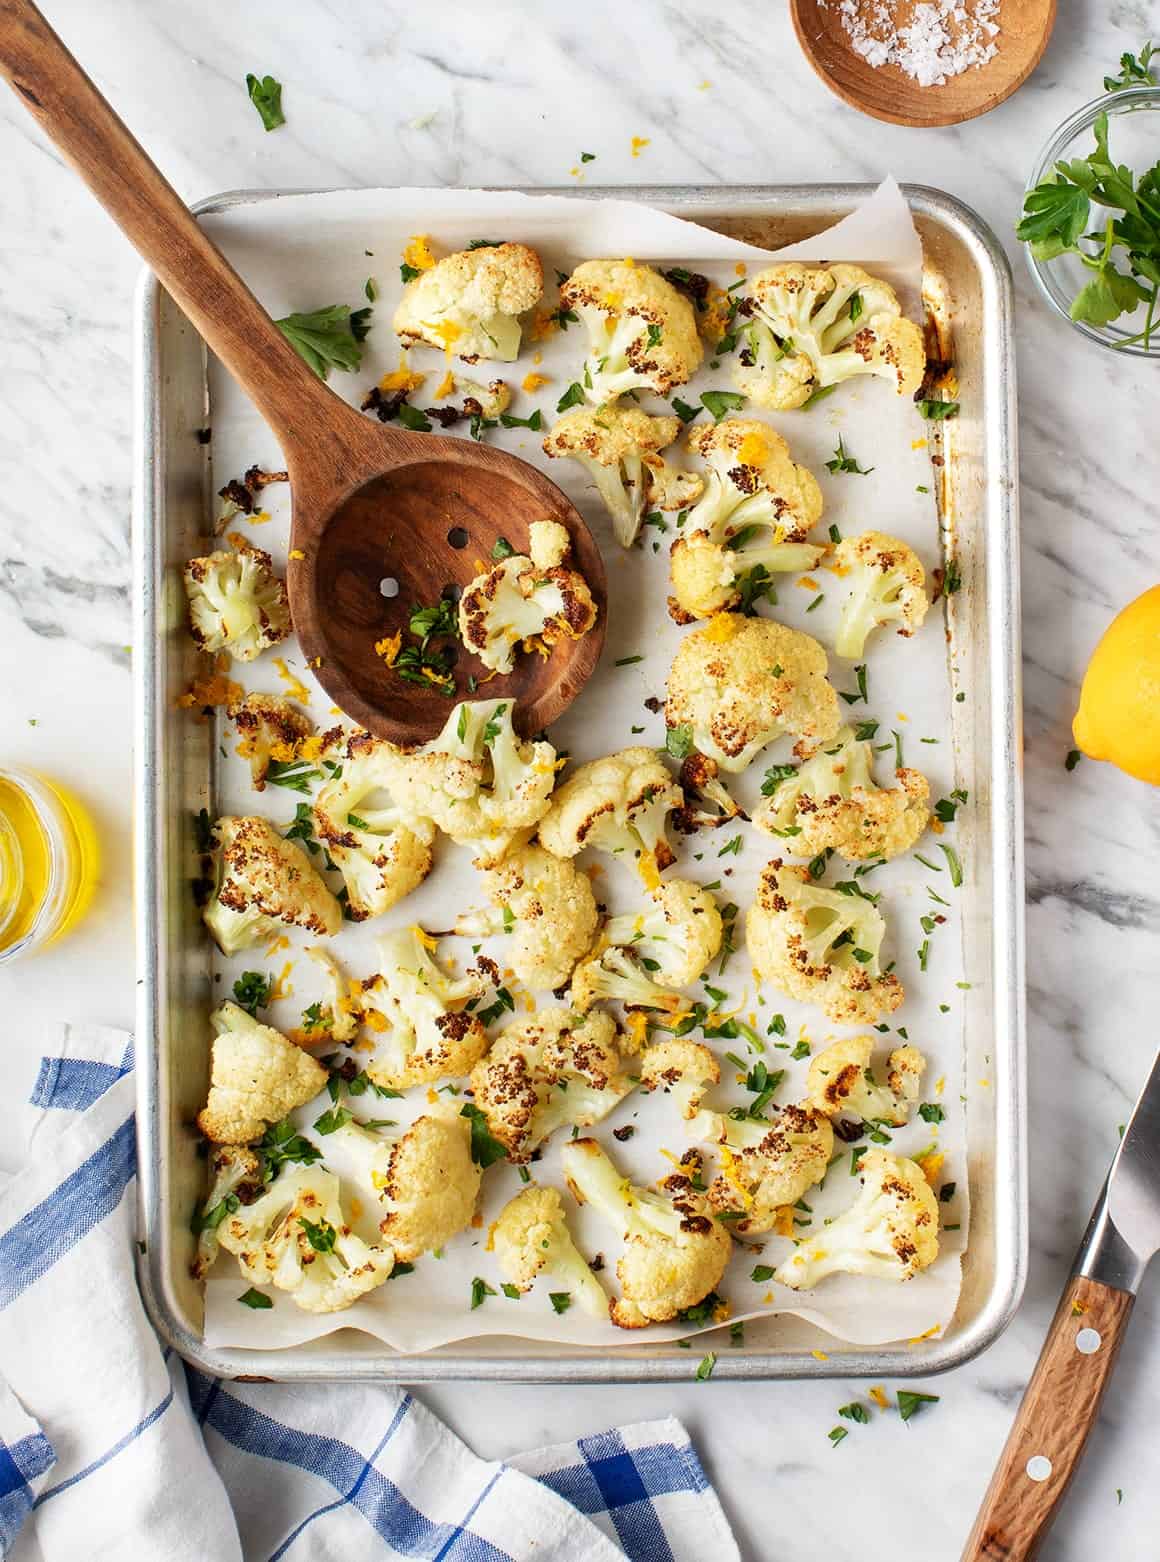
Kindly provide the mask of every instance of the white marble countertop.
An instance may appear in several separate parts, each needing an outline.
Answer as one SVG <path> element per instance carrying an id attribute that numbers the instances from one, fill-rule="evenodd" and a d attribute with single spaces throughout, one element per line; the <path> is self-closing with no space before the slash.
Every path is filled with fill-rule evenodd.
<path id="1" fill-rule="evenodd" d="M 957 1558 L 1124 1119 L 1152 1058 L 1160 900 L 1150 853 L 1160 842 L 1154 795 L 1104 766 L 1064 771 L 1071 715 L 1086 655 L 1115 608 L 1160 575 L 1160 467 L 1153 366 L 1091 349 L 1040 305 L 1010 236 L 1027 167 L 1053 126 L 1098 90 L 1104 70 L 1160 26 L 1160 8 L 1146 0 L 1072 0 L 1037 73 L 1012 102 L 960 128 L 916 133 L 867 120 L 828 95 L 800 55 L 782 6 L 747 4 L 716 12 L 670 0 L 591 0 L 579 9 L 520 0 L 431 8 L 361 0 L 339 8 L 319 0 L 206 7 L 161 0 L 44 0 L 50 18 L 187 199 L 230 188 L 418 183 L 561 185 L 584 149 L 594 184 L 872 180 L 885 173 L 945 188 L 977 209 L 1013 252 L 1018 300 L 1025 626 L 1032 1257 L 1026 1300 L 1013 1326 L 983 1358 L 927 1387 L 942 1401 L 910 1428 L 882 1417 L 833 1449 L 825 1437 L 851 1385 L 685 1385 L 654 1388 L 425 1388 L 421 1396 L 485 1456 L 673 1411 L 688 1423 L 749 1559 L 825 1553 L 831 1562 L 921 1562 Z M 97 912 L 70 941 L 0 980 L 5 1033 L 0 1105 L 9 1114 L 30 1085 L 46 1017 L 131 1023 L 134 986 L 127 862 L 130 815 L 130 308 L 138 260 L 6 91 L 0 97 L 0 679 L 4 762 L 31 763 L 75 786 L 97 813 L 110 867 Z M 1154 1288 L 1142 1297 L 1105 1414 L 1048 1550 L 1057 1562 L 1142 1556 L 1160 1521 L 1152 1423 L 1160 1376 L 1152 1340 L 1160 1305 Z M 275 73 L 284 83 L 285 128 L 266 136 L 241 86 L 246 70 Z M 632 136 L 649 138 L 639 158 L 629 155 Z"/>

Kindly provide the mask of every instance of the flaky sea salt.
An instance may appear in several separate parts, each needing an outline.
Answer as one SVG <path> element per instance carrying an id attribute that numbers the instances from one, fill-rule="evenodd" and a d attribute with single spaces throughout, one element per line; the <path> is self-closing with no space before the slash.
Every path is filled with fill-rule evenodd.
<path id="1" fill-rule="evenodd" d="M 823 0 L 823 6 L 835 5 L 854 50 L 874 68 L 894 64 L 923 86 L 938 85 L 968 69 L 983 65 L 997 54 L 999 0 L 859 0 Z"/>

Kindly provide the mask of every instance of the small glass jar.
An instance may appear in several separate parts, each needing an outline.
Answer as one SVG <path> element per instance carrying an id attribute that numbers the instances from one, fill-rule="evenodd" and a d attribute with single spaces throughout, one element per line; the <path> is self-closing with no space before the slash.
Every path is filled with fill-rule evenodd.
<path id="1" fill-rule="evenodd" d="M 93 823 L 79 802 L 58 785 L 28 771 L 0 769 L 0 965 L 37 950 L 65 934 L 83 915 L 91 900 L 99 869 L 99 853 Z"/>
<path id="2" fill-rule="evenodd" d="M 1101 113 L 1109 117 L 1109 152 L 1114 164 L 1125 164 L 1138 176 L 1160 160 L 1160 88 L 1144 85 L 1107 94 L 1081 107 L 1054 132 L 1035 163 L 1027 188 L 1029 192 L 1051 173 L 1058 161 L 1089 156 L 1095 149 L 1093 126 Z M 1094 342 L 1130 356 L 1160 358 L 1160 311 L 1153 321 L 1149 345 L 1135 339 L 1144 327 L 1144 308 L 1104 326 L 1070 319 L 1071 302 L 1093 275 L 1075 255 L 1062 255 L 1046 261 L 1035 258 L 1030 244 L 1023 244 L 1031 272 L 1044 298 L 1079 332 Z M 1102 228 L 1111 213 L 1092 203 L 1091 228 Z M 1124 252 L 1120 249 L 1112 253 L 1117 265 L 1123 268 Z"/>

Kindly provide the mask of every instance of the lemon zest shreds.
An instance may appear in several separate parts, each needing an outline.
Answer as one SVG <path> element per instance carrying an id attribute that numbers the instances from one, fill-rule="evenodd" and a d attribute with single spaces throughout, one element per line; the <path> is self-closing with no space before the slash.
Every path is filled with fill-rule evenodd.
<path id="1" fill-rule="evenodd" d="M 412 236 L 403 252 L 403 260 L 408 266 L 421 271 L 429 270 L 437 263 L 431 248 L 430 236 L 425 234 Z"/>
<path id="2" fill-rule="evenodd" d="M 642 150 L 650 144 L 650 138 L 646 138 L 635 136 L 631 138 L 631 156 L 634 158 L 639 157 Z"/>
<path id="3" fill-rule="evenodd" d="M 402 636 L 401 630 L 376 642 L 374 647 L 376 654 L 382 658 L 388 667 L 393 666 L 401 648 Z"/>
<path id="4" fill-rule="evenodd" d="M 276 657 L 274 661 L 274 666 L 280 679 L 287 685 L 287 694 L 302 703 L 309 704 L 311 698 L 309 689 L 291 671 L 284 658 Z"/>

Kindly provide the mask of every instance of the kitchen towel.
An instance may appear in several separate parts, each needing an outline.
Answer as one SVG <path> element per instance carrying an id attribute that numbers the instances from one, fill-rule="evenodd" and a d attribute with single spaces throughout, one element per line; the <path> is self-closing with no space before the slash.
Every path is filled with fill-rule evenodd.
<path id="1" fill-rule="evenodd" d="M 449 1562 L 602 1562 L 626 1556 L 644 1562 L 732 1562 L 740 1556 L 720 1506 L 681 1425 L 673 1419 L 621 1428 L 499 1462 L 481 1460 L 407 1393 L 378 1385 L 255 1385 L 212 1379 L 185 1365 L 153 1333 L 137 1291 L 133 1262 L 136 1220 L 133 1048 L 124 1033 L 102 1028 L 66 1028 L 42 1065 L 31 1100 L 27 1165 L 0 1185 L 0 1556 L 13 1562 L 153 1562 L 337 1561 L 348 1557 L 445 1559 Z"/>

